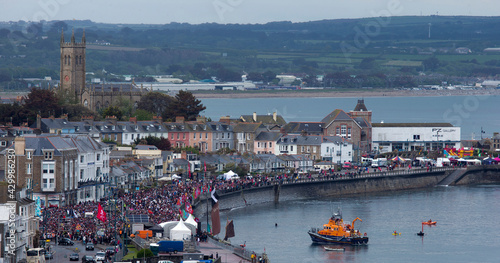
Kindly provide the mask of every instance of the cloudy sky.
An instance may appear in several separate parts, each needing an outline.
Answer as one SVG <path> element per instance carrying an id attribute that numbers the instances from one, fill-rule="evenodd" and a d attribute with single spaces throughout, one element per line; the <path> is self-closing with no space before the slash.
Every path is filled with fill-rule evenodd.
<path id="1" fill-rule="evenodd" d="M 264 23 L 274 21 L 287 21 L 298 22 L 328 19 L 370 17 L 376 16 L 425 15 L 433 15 L 500 16 L 500 1 L 494 0 L 350 0 L 222 0 L 77 0 L 0 0 L 0 21 L 15 21 L 20 20 L 31 21 L 48 20 L 89 19 L 96 22 L 162 24 L 173 22 L 184 22 L 196 24 L 209 22 L 222 23 Z"/>

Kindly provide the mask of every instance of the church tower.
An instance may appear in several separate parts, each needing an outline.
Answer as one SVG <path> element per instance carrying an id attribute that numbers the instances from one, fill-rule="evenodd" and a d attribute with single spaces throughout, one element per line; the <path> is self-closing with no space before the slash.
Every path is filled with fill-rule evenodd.
<path id="1" fill-rule="evenodd" d="M 60 61 L 60 90 L 74 95 L 79 103 L 81 100 L 81 95 L 85 87 L 85 77 L 86 73 L 85 68 L 85 53 L 86 49 L 85 30 L 83 33 L 81 42 L 76 42 L 75 39 L 74 32 L 73 30 L 70 42 L 64 42 L 64 32 L 61 33 L 60 48 L 61 52 Z"/>

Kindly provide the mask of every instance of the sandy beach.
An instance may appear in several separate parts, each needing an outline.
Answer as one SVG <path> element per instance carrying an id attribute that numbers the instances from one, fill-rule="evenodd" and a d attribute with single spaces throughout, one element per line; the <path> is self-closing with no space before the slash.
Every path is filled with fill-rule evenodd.
<path id="1" fill-rule="evenodd" d="M 258 91 L 248 92 L 244 91 L 240 92 L 234 91 L 227 92 L 201 93 L 193 92 L 196 97 L 201 99 L 206 98 L 265 98 L 288 97 L 292 98 L 299 97 L 323 97 L 354 98 L 377 97 L 388 97 L 437 96 L 483 96 L 500 95 L 500 89 L 475 89 L 473 90 L 368 90 L 352 91 L 330 90 L 329 91 L 315 90 L 285 91 L 274 91 L 270 92 L 264 91 Z"/>
<path id="2" fill-rule="evenodd" d="M 191 91 L 198 99 L 211 98 L 277 98 L 281 97 L 285 98 L 310 97 L 353 98 L 380 97 L 408 97 L 441 96 L 491 96 L 500 95 L 500 89 L 491 89 L 481 88 L 483 89 L 463 90 L 395 90 L 385 89 L 363 90 L 356 91 L 352 90 L 345 91 L 338 89 L 330 90 L 310 89 L 296 90 L 260 91 L 217 91 L 209 92 L 205 91 L 201 92 L 197 91 Z M 14 98 L 17 96 L 25 96 L 30 92 L 0 92 L 0 98 Z"/>

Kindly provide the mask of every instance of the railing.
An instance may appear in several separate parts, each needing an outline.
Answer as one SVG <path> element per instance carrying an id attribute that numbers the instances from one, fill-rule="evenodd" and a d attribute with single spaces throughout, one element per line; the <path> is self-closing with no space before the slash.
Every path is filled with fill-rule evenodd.
<path id="1" fill-rule="evenodd" d="M 424 168 L 401 169 L 375 172 L 357 171 L 351 171 L 353 172 L 346 171 L 342 173 L 339 172 L 335 173 L 331 173 L 307 176 L 302 175 L 297 177 L 293 176 L 286 178 L 276 179 L 278 178 L 273 178 L 270 180 L 261 182 L 257 185 L 251 185 L 251 183 L 238 185 L 238 186 L 226 189 L 219 189 L 218 193 L 230 193 L 239 191 L 243 189 L 255 188 L 278 185 L 278 184 L 287 185 L 297 184 L 309 182 L 330 181 L 337 181 L 354 179 L 369 178 L 385 177 L 407 175 L 416 175 L 437 172 L 453 171 L 459 168 L 451 167 L 428 167 L 430 169 Z"/>

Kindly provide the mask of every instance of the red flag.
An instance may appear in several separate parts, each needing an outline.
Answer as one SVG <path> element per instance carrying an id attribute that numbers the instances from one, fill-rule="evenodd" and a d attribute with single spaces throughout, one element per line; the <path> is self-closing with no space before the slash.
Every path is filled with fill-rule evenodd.
<path id="1" fill-rule="evenodd" d="M 151 214 L 152 214 L 154 213 L 150 210 L 147 211 Z"/>
<path id="2" fill-rule="evenodd" d="M 96 217 L 103 222 L 105 222 L 107 220 L 106 213 L 103 209 L 100 203 L 98 203 L 98 210 L 97 215 Z"/>

